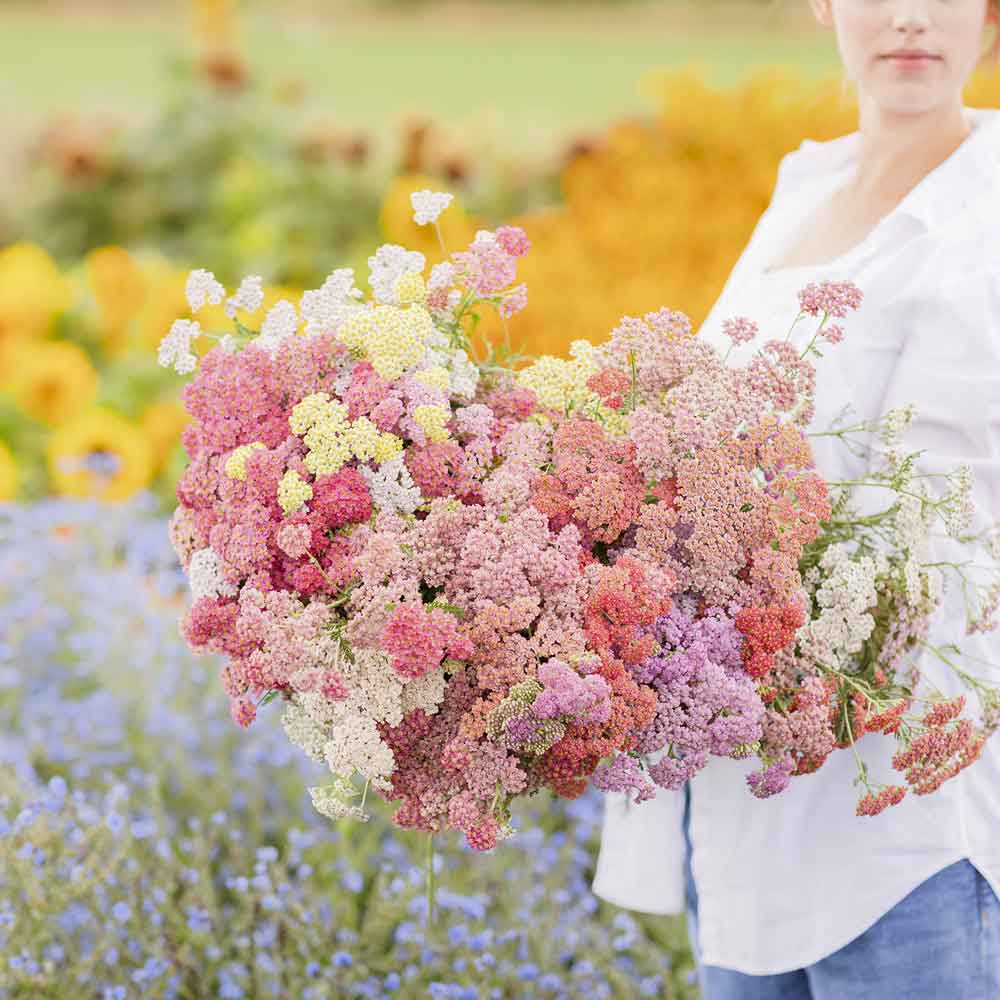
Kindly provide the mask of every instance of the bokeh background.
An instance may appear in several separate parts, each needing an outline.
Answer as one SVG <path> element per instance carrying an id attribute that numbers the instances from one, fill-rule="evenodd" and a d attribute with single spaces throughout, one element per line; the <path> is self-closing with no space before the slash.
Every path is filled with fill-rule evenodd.
<path id="1" fill-rule="evenodd" d="M 398 242 L 440 260 L 435 234 L 412 224 L 409 192 L 428 186 L 457 196 L 441 223 L 450 250 L 502 222 L 523 225 L 534 247 L 518 269 L 529 285 L 529 307 L 509 323 L 515 348 L 561 352 L 578 336 L 600 341 L 620 317 L 669 305 L 701 323 L 770 197 L 779 160 L 805 138 L 826 139 L 856 128 L 854 97 L 842 90 L 835 40 L 814 23 L 805 0 L 538 0 L 534 3 L 359 0 L 0 0 L 3 144 L 0 148 L 0 997 L 217 997 L 696 998 L 683 920 L 621 912 L 590 894 L 602 803 L 593 792 L 573 802 L 540 799 L 521 809 L 517 839 L 482 857 L 443 841 L 436 857 L 441 922 L 425 934 L 424 841 L 391 828 L 385 809 L 369 825 L 330 824 L 313 814 L 305 789 L 311 774 L 287 744 L 272 709 L 247 733 L 230 723 L 213 659 L 191 657 L 176 630 L 187 593 L 165 531 L 184 457 L 179 377 L 156 366 L 156 347 L 174 319 L 185 315 L 184 280 L 191 267 L 207 267 L 232 288 L 245 273 L 263 274 L 271 302 L 317 286 L 334 267 L 353 266 L 364 285 L 367 258 L 381 242 Z M 969 83 L 968 104 L 996 106 L 1000 77 L 984 70 Z"/>

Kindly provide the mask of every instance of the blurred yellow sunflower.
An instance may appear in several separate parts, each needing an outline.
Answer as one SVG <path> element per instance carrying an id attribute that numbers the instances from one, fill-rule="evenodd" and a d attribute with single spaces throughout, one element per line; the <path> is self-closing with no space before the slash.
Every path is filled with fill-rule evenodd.
<path id="1" fill-rule="evenodd" d="M 91 250 L 86 256 L 84 263 L 87 284 L 96 304 L 102 344 L 112 353 L 126 347 L 128 323 L 138 314 L 146 298 L 147 290 L 147 280 L 135 258 L 125 249 L 114 245 Z"/>
<path id="2" fill-rule="evenodd" d="M 410 199 L 411 194 L 422 189 L 444 190 L 441 180 L 422 174 L 405 174 L 394 178 L 387 188 L 380 211 L 379 220 L 385 240 L 423 253 L 431 265 L 444 259 L 434 224 L 420 225 L 413 220 L 414 211 Z M 486 227 L 485 222 L 467 214 L 456 196 L 449 206 L 441 213 L 438 222 L 448 253 L 465 249 L 474 238 L 477 230 Z"/>
<path id="3" fill-rule="evenodd" d="M 17 461 L 11 451 L 4 442 L 0 441 L 0 501 L 12 500 L 16 497 L 19 477 Z"/>
<path id="4" fill-rule="evenodd" d="M 147 296 L 138 314 L 138 344 L 144 350 L 156 351 L 161 341 L 167 334 L 175 319 L 189 317 L 189 308 L 185 294 L 186 272 L 178 271 L 167 260 L 155 259 L 145 263 L 144 272 L 147 283 Z"/>
<path id="5" fill-rule="evenodd" d="M 31 243 L 18 243 L 0 249 L 0 372 L 8 368 L 12 351 L 26 340 L 42 335 L 49 329 L 54 318 L 69 307 L 72 299 L 70 282 L 60 274 L 58 267 L 44 249 Z"/>
<path id="6" fill-rule="evenodd" d="M 181 433 L 190 419 L 182 403 L 175 399 L 165 399 L 154 402 L 141 414 L 140 425 L 150 444 L 152 451 L 154 471 L 159 471 L 169 457 L 176 444 L 180 441 Z"/>
<path id="7" fill-rule="evenodd" d="M 153 449 L 144 431 L 117 413 L 100 407 L 94 407 L 53 432 L 47 444 L 46 455 L 48 469 L 54 492 L 61 495 L 111 500 L 125 499 L 148 485 L 153 473 Z"/>
<path id="8" fill-rule="evenodd" d="M 52 425 L 62 424 L 92 404 L 98 388 L 98 374 L 84 350 L 72 343 L 52 341 L 37 343 L 14 352 L 8 386 L 15 403 L 22 412 L 33 419 Z"/>

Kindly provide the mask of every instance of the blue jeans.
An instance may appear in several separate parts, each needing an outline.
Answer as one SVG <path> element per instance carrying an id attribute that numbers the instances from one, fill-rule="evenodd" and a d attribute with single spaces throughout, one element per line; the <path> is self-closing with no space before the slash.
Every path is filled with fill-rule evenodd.
<path id="1" fill-rule="evenodd" d="M 688 832 L 689 790 L 685 785 L 686 899 L 689 937 L 697 966 L 698 980 L 704 1000 L 896 1000 L 998 1000 L 1000 996 L 1000 901 L 985 878 L 967 859 L 956 862 L 927 879 L 863 933 L 838 951 L 803 969 L 777 974 L 756 976 L 701 963 L 697 940 L 697 895 L 691 872 L 691 844 Z"/>

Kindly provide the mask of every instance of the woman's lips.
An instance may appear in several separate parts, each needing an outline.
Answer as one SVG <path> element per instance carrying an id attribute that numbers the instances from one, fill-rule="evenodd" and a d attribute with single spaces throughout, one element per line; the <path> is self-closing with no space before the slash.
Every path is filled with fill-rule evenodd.
<path id="1" fill-rule="evenodd" d="M 921 64 L 938 61 L 938 57 L 927 54 L 905 54 L 889 54 L 882 57 L 885 59 L 895 63 L 906 64 Z"/>

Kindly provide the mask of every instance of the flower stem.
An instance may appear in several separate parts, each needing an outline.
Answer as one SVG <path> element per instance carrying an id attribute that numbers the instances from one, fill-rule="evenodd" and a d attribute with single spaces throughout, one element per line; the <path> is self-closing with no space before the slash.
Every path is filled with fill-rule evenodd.
<path id="1" fill-rule="evenodd" d="M 434 867 L 434 833 L 428 833 L 426 847 L 426 889 L 427 909 L 425 926 L 428 933 L 432 930 L 435 924 L 435 893 L 436 889 Z"/>
<path id="2" fill-rule="evenodd" d="M 443 256 L 447 259 L 448 254 L 441 229 L 439 223 L 435 220 L 433 224 L 438 238 L 438 240 Z"/>

